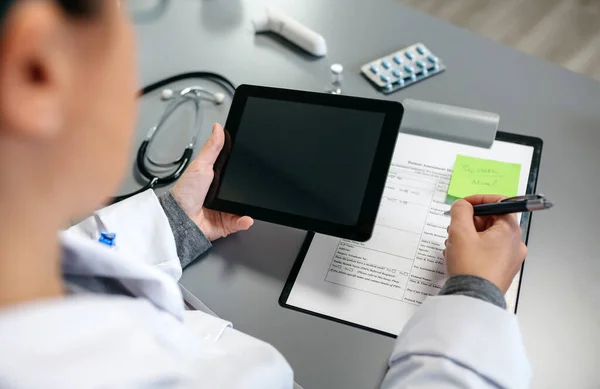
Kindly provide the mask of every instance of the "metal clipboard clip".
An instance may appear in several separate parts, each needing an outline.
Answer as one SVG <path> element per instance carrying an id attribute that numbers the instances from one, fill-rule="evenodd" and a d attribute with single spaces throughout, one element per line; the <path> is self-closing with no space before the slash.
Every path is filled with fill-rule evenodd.
<path id="1" fill-rule="evenodd" d="M 410 99 L 405 99 L 402 103 L 405 112 L 399 132 L 436 139 L 486 148 L 490 148 L 495 140 L 500 118 L 498 114 L 466 108 Z"/>

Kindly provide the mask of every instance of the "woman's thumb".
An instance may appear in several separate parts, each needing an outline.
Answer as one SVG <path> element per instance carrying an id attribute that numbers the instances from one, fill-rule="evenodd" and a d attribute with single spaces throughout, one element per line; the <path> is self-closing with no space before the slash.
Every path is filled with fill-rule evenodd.
<path id="1" fill-rule="evenodd" d="M 462 199 L 458 199 L 452 206 L 451 211 L 451 223 L 456 226 L 463 230 L 475 230 L 474 219 L 474 213 L 473 206 L 468 202 Z"/>

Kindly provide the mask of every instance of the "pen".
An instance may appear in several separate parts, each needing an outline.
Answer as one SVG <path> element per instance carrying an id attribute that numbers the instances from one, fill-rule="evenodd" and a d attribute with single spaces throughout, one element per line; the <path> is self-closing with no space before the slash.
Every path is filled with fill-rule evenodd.
<path id="1" fill-rule="evenodd" d="M 508 198 L 496 203 L 484 204 L 480 204 L 473 206 L 474 212 L 474 216 L 482 216 L 503 215 L 512 213 L 529 212 L 548 209 L 553 207 L 553 203 L 547 200 L 544 195 L 539 194 L 537 195 L 531 195 L 519 196 Z M 444 215 L 449 216 L 451 211 L 446 211 Z"/>

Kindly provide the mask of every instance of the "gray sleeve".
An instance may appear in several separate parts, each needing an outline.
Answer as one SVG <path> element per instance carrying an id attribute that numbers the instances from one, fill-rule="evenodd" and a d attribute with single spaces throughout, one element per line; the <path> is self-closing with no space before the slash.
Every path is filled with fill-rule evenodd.
<path id="1" fill-rule="evenodd" d="M 176 243 L 177 253 L 181 263 L 182 269 L 186 267 L 203 253 L 207 251 L 212 245 L 203 233 L 198 227 L 187 215 L 169 191 L 158 196 L 159 201 L 168 219 Z"/>
<path id="2" fill-rule="evenodd" d="M 498 287 L 491 282 L 483 278 L 470 275 L 457 275 L 449 278 L 444 285 L 439 294 L 440 295 L 462 295 L 479 299 L 493 304 L 503 309 L 506 309 L 506 302 L 502 293 Z"/>

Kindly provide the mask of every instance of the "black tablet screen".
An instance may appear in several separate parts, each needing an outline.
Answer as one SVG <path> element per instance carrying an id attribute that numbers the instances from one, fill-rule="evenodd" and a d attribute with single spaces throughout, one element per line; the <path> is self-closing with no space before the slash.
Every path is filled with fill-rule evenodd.
<path id="1" fill-rule="evenodd" d="M 246 102 L 222 179 L 218 195 L 220 199 L 345 225 L 355 225 L 358 221 L 379 139 L 382 132 L 385 113 L 277 100 L 250 96 Z"/>

